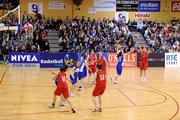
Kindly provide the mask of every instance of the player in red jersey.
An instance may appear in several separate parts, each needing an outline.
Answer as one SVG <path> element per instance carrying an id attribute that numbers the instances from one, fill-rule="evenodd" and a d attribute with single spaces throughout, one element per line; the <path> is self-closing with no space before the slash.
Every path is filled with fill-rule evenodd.
<path id="1" fill-rule="evenodd" d="M 66 82 L 67 78 L 66 77 L 66 73 L 65 73 L 67 68 L 64 66 L 63 65 L 60 69 L 60 71 L 57 76 L 58 85 L 57 86 L 56 90 L 54 91 L 54 95 L 52 104 L 49 104 L 49 108 L 51 108 L 51 109 L 55 107 L 56 99 L 57 96 L 61 96 L 61 94 L 62 94 L 66 101 L 67 101 L 71 108 L 71 110 L 74 114 L 76 112 L 72 106 L 71 102 L 69 98 L 69 92 L 68 87 Z"/>
<path id="2" fill-rule="evenodd" d="M 97 70 L 96 81 L 96 85 L 93 91 L 92 95 L 93 101 L 95 107 L 93 111 L 94 112 L 102 112 L 102 101 L 101 97 L 105 90 L 106 86 L 106 75 L 104 71 L 102 71 L 102 65 L 97 64 L 98 72 Z M 97 100 L 98 98 L 98 102 Z"/>
<path id="3" fill-rule="evenodd" d="M 89 75 L 88 82 L 91 82 L 91 79 L 94 79 L 94 74 L 96 71 L 96 65 L 97 59 L 95 54 L 93 50 L 90 52 L 90 54 L 87 59 L 88 66 L 89 70 L 88 71 Z"/>
<path id="4" fill-rule="evenodd" d="M 145 47 L 141 47 L 141 51 L 140 62 L 140 80 L 145 81 L 146 80 L 145 76 L 146 78 L 146 71 L 148 67 L 148 54 L 149 56 L 148 49 Z"/>
<path id="5" fill-rule="evenodd" d="M 97 64 L 103 65 L 102 66 L 102 72 L 103 70 L 106 74 L 106 68 L 107 62 L 105 58 L 103 57 L 102 52 L 99 52 L 98 55 L 97 60 Z"/>

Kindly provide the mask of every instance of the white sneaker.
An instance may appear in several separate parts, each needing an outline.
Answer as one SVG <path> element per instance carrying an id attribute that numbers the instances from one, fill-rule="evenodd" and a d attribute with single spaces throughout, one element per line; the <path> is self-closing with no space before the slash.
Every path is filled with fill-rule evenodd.
<path id="1" fill-rule="evenodd" d="M 113 84 L 118 84 L 118 82 L 119 81 L 115 80 L 114 79 Z"/>
<path id="2" fill-rule="evenodd" d="M 75 97 L 75 96 L 74 92 L 72 92 L 70 93 L 71 97 Z"/>
<path id="3" fill-rule="evenodd" d="M 51 104 L 50 104 L 47 106 L 51 109 L 55 108 L 55 106 Z"/>
<path id="4" fill-rule="evenodd" d="M 145 82 L 146 80 L 145 76 L 144 78 L 143 76 L 142 81 Z"/>
<path id="5" fill-rule="evenodd" d="M 66 105 L 64 101 L 61 101 L 59 105 L 59 107 L 64 107 Z"/>
<path id="6" fill-rule="evenodd" d="M 112 84 L 114 80 L 113 77 L 110 77 L 111 82 Z"/>
<path id="7" fill-rule="evenodd" d="M 78 92 L 79 91 L 83 91 L 83 86 L 79 86 Z"/>

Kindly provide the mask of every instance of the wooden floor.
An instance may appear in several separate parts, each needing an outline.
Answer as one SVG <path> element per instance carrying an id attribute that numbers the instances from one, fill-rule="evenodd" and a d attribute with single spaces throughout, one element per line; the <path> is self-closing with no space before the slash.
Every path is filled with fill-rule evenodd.
<path id="1" fill-rule="evenodd" d="M 118 85 L 112 85 L 109 81 L 105 92 L 103 98 L 103 113 L 92 113 L 93 104 L 91 98 L 91 93 L 94 86 L 90 87 L 86 87 L 83 92 L 76 92 L 76 96 L 71 98 L 78 113 L 73 114 L 67 110 L 69 110 L 68 105 L 64 108 L 60 108 L 57 106 L 54 110 L 48 109 L 48 105 L 52 100 L 52 95 L 55 88 L 54 84 L 51 79 L 54 76 L 50 73 L 53 71 L 58 71 L 58 69 L 25 69 L 9 68 L 5 65 L 0 65 L 0 120 L 180 120 L 179 106 L 180 100 L 180 68 L 149 68 L 147 74 L 147 79 L 145 83 L 138 81 L 139 73 L 139 68 L 124 68 L 122 78 Z M 114 75 L 115 71 L 115 68 L 108 68 L 108 75 Z"/>

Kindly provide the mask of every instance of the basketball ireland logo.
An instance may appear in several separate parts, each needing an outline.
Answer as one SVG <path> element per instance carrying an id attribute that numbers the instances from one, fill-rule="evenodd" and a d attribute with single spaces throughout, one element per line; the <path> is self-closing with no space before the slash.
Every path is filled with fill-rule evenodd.
<path id="1" fill-rule="evenodd" d="M 74 61 L 73 58 L 70 57 L 69 54 L 66 54 L 64 58 L 64 61 L 65 65 L 69 66 L 67 67 L 72 67 L 74 65 Z"/>

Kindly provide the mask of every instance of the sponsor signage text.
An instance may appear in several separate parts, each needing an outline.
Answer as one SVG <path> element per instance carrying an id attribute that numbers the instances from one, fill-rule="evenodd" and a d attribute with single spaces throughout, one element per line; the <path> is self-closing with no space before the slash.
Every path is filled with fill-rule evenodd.
<path id="1" fill-rule="evenodd" d="M 165 53 L 165 67 L 180 67 L 180 53 Z"/>
<path id="2" fill-rule="evenodd" d="M 147 1 L 139 0 L 138 8 L 138 12 L 160 12 L 160 1 Z"/>
<path id="3" fill-rule="evenodd" d="M 117 0 L 116 3 L 116 11 L 138 11 L 138 0 Z"/>
<path id="4" fill-rule="evenodd" d="M 134 14 L 134 18 L 137 19 L 147 19 L 151 18 L 151 13 L 137 12 Z"/>
<path id="5" fill-rule="evenodd" d="M 123 66 L 132 67 L 136 67 L 137 65 L 137 54 L 135 53 L 129 53 L 125 55 L 124 58 Z M 109 67 L 113 67 L 116 66 L 118 60 L 117 57 L 117 53 L 108 53 L 108 65 Z"/>

